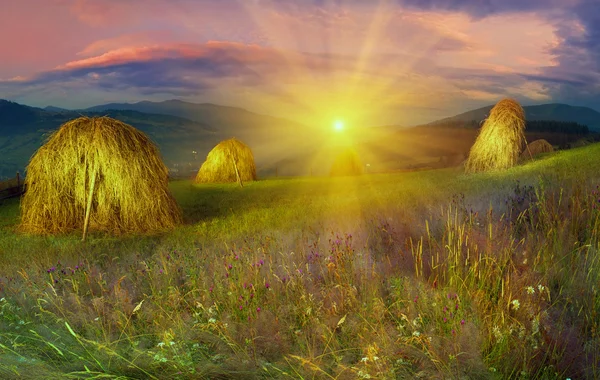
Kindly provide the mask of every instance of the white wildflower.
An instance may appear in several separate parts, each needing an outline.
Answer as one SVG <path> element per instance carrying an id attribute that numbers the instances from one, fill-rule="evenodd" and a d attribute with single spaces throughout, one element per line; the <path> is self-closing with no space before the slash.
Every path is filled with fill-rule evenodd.
<path id="1" fill-rule="evenodd" d="M 527 289 L 527 293 L 530 294 L 534 294 L 535 292 L 535 290 L 532 286 L 528 286 Z"/>
<path id="2" fill-rule="evenodd" d="M 520 308 L 520 304 L 519 300 L 516 299 L 511 302 L 512 303 L 512 307 L 514 310 L 518 310 Z"/>

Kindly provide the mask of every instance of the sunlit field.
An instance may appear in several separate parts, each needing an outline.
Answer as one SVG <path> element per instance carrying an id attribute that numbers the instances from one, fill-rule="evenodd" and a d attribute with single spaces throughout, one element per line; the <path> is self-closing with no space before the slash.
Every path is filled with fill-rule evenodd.
<path id="1" fill-rule="evenodd" d="M 48 378 L 191 379 L 306 379 L 481 378 L 574 379 L 600 377 L 600 220 L 600 145 L 594 145 L 548 154 L 531 163 L 497 173 L 465 174 L 462 168 L 342 177 L 273 178 L 237 185 L 195 185 L 185 179 L 169 183 L 183 214 L 184 225 L 164 235 L 111 237 L 93 232 L 84 243 L 79 233 L 54 237 L 27 236 L 14 232 L 19 219 L 19 199 L 0 202 L 0 379 Z"/>

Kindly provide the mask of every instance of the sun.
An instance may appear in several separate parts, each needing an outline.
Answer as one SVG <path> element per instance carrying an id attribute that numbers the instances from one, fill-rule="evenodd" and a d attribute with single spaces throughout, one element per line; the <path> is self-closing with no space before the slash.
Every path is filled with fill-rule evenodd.
<path id="1" fill-rule="evenodd" d="M 334 129 L 337 131 L 342 131 L 344 128 L 344 122 L 340 120 L 336 120 L 334 123 Z"/>

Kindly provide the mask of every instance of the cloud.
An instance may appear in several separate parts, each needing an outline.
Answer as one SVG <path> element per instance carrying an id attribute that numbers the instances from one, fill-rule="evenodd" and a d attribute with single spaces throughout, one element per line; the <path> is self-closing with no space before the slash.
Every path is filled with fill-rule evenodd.
<path id="1" fill-rule="evenodd" d="M 217 2 L 208 0 L 51 0 L 45 1 L 21 0 L 0 15 L 0 20 L 19 38 L 0 36 L 0 43 L 7 47 L 0 66 L 0 93 L 25 99 L 55 99 L 54 92 L 81 103 L 90 94 L 89 104 L 97 99 L 135 100 L 180 97 L 193 101 L 202 100 L 262 108 L 264 113 L 291 112 L 294 107 L 307 118 L 312 114 L 348 109 L 358 113 L 361 109 L 390 110 L 403 117 L 408 106 L 418 110 L 411 117 L 427 117 L 426 109 L 446 110 L 449 115 L 466 107 L 485 105 L 504 96 L 513 96 L 524 102 L 557 101 L 600 104 L 600 18 L 596 0 L 427 0 L 365 1 L 222 0 Z M 31 29 L 16 21 L 28 14 L 28 7 L 36 5 L 43 17 L 31 16 L 38 28 Z"/>

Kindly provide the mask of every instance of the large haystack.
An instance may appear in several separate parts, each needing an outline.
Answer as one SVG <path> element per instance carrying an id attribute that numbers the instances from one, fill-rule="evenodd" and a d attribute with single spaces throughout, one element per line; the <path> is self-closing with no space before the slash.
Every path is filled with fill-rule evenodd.
<path id="1" fill-rule="evenodd" d="M 214 147 L 209 153 L 205 161 L 200 168 L 195 180 L 196 183 L 216 183 L 253 181 L 257 179 L 256 169 L 253 154 L 251 150 L 248 146 L 236 139 L 232 138 L 221 142 Z"/>
<path id="2" fill-rule="evenodd" d="M 364 173 L 364 168 L 362 163 L 357 152 L 353 149 L 349 148 L 344 150 L 336 156 L 330 172 L 330 176 L 347 176 L 360 175 Z"/>
<path id="3" fill-rule="evenodd" d="M 534 141 L 527 145 L 521 154 L 520 159 L 522 161 L 526 161 L 531 159 L 540 154 L 545 153 L 552 152 L 554 151 L 553 147 L 549 142 L 544 139 L 539 139 Z"/>
<path id="4" fill-rule="evenodd" d="M 485 121 L 475 142 L 470 151 L 465 167 L 466 172 L 474 172 L 506 169 L 514 166 L 517 162 L 523 147 L 524 140 L 525 118 L 524 111 L 518 102 L 512 99 L 503 99 L 494 106 L 490 112 L 489 116 Z"/>
<path id="5" fill-rule="evenodd" d="M 168 188 L 167 168 L 162 161 L 157 147 L 141 132 L 129 125 L 108 117 L 91 118 L 81 117 L 63 124 L 32 157 L 28 166 L 25 181 L 27 191 L 21 202 L 21 221 L 20 230 L 27 233 L 44 234 L 61 233 L 79 229 L 89 224 L 89 230 L 104 231 L 115 233 L 148 233 L 171 229 L 181 221 L 180 211 Z"/>

